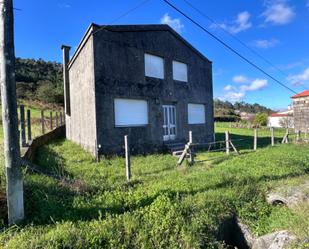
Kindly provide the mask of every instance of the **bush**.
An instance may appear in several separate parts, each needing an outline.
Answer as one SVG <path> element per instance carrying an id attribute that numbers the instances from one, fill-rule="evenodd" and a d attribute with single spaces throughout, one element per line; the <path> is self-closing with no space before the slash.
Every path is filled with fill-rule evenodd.
<path id="1" fill-rule="evenodd" d="M 268 115 L 265 113 L 257 113 L 254 120 L 254 124 L 258 126 L 265 126 L 267 125 Z"/>
<path id="2" fill-rule="evenodd" d="M 35 93 L 35 85 L 34 83 L 18 82 L 16 84 L 16 90 L 17 98 L 20 99 L 32 99 L 34 97 Z"/>
<path id="3" fill-rule="evenodd" d="M 62 85 L 56 85 L 49 81 L 39 81 L 38 85 L 39 85 L 36 92 L 36 98 L 40 101 L 47 103 L 51 103 L 62 104 L 64 103 L 63 90 L 63 89 Z"/>
<path id="4" fill-rule="evenodd" d="M 240 119 L 240 117 L 236 115 L 224 115 L 220 116 L 215 116 L 214 118 L 215 122 L 238 122 Z"/>

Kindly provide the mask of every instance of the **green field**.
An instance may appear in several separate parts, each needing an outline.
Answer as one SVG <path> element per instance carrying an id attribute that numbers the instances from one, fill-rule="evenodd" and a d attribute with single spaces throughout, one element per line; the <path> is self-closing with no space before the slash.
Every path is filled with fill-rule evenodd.
<path id="1" fill-rule="evenodd" d="M 247 224 L 256 236 L 286 228 L 302 240 L 308 237 L 309 217 L 309 208 L 307 204 L 299 206 L 295 211 L 282 206 L 271 206 L 266 203 L 265 196 L 267 192 L 279 186 L 294 186 L 309 180 L 309 146 L 292 144 L 270 146 L 269 130 L 260 130 L 258 143 L 260 148 L 257 152 L 252 152 L 253 130 L 232 128 L 220 124 L 216 126 L 217 140 L 224 138 L 224 131 L 230 129 L 232 139 L 244 139 L 235 144 L 242 154 L 238 156 L 225 156 L 223 152 L 208 153 L 204 151 L 197 152 L 197 160 L 208 160 L 190 167 L 186 165 L 176 168 L 176 158 L 168 155 L 133 156 L 132 161 L 132 180 L 128 183 L 125 178 L 124 159 L 120 157 L 104 159 L 99 163 L 94 162 L 93 158 L 78 146 L 68 141 L 58 140 L 40 149 L 35 160 L 36 163 L 68 178 L 67 182 L 55 180 L 49 177 L 25 172 L 25 201 L 27 218 L 23 225 L 6 228 L 3 222 L 0 234 L 0 247 L 9 248 L 225 248 L 217 239 L 220 225 L 234 215 Z M 277 142 L 281 141 L 284 131 L 276 131 Z"/>

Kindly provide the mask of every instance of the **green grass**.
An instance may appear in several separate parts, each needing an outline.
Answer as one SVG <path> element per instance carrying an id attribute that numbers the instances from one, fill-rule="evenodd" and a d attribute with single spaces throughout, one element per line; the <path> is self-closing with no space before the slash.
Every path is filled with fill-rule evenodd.
<path id="1" fill-rule="evenodd" d="M 231 131 L 237 139 L 244 137 L 251 138 L 241 149 L 241 156 L 222 156 L 222 152 L 214 153 L 198 152 L 197 159 L 208 159 L 213 156 L 221 158 L 196 164 L 192 167 L 175 167 L 176 159 L 169 155 L 133 156 L 132 161 L 132 180 L 127 183 L 125 176 L 124 159 L 120 157 L 104 159 L 99 163 L 95 163 L 92 157 L 78 146 L 68 141 L 59 140 L 41 148 L 36 157 L 36 163 L 75 181 L 71 185 L 45 176 L 25 173 L 25 201 L 27 218 L 23 225 L 4 229 L 0 234 L 0 247 L 11 248 L 220 248 L 224 246 L 217 239 L 220 224 L 235 214 L 248 225 L 257 236 L 281 229 L 288 229 L 302 239 L 308 237 L 308 205 L 299 206 L 297 210 L 291 210 L 281 206 L 274 207 L 267 204 L 264 198 L 267 192 L 280 186 L 293 186 L 308 180 L 309 164 L 309 146 L 292 144 L 267 147 L 270 138 L 261 141 L 262 149 L 252 153 L 249 147 L 252 140 L 252 131 L 241 129 Z M 223 136 L 224 128 L 218 130 L 217 136 Z"/>

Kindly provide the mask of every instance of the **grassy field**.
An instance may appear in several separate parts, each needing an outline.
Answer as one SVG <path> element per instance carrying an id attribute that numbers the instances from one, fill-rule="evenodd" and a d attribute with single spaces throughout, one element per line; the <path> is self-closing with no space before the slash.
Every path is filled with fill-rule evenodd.
<path id="1" fill-rule="evenodd" d="M 279 186 L 291 186 L 303 183 L 309 179 L 309 146 L 292 144 L 269 147 L 270 139 L 268 130 L 260 131 L 259 144 L 261 148 L 256 152 L 252 152 L 252 130 L 229 128 L 233 139 L 247 139 L 237 146 L 241 152 L 240 156 L 226 156 L 221 152 L 208 153 L 201 151 L 197 153 L 197 159 L 215 159 L 189 167 L 185 165 L 177 168 L 175 158 L 169 155 L 133 156 L 132 161 L 132 180 L 128 183 L 125 178 L 124 159 L 120 157 L 104 159 L 99 163 L 95 163 L 92 157 L 78 146 L 65 140 L 59 140 L 41 148 L 36 158 L 36 163 L 66 177 L 72 181 L 58 181 L 46 176 L 25 173 L 25 199 L 27 219 L 23 225 L 6 228 L 3 224 L 0 234 L 0 247 L 11 248 L 224 248 L 218 237 L 221 223 L 236 215 L 249 226 L 256 236 L 287 228 L 301 239 L 308 238 L 309 216 L 309 205 L 302 205 L 296 210 L 291 210 L 283 206 L 271 206 L 266 203 L 265 196 L 267 192 Z M 225 125 L 216 126 L 217 139 L 224 137 Z M 277 141 L 281 140 L 284 131 L 277 131 Z"/>

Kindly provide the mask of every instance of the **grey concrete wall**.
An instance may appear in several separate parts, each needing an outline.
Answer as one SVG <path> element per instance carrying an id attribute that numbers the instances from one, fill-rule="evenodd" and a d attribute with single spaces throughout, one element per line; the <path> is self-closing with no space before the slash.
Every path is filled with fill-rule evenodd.
<path id="1" fill-rule="evenodd" d="M 309 97 L 304 97 L 300 98 L 297 98 L 293 99 L 293 103 L 294 119 L 294 125 L 295 131 L 308 132 L 309 130 Z"/>
<path id="2" fill-rule="evenodd" d="M 140 150 L 147 150 L 152 148 L 151 144 L 159 148 L 163 143 L 163 115 L 162 104 L 172 104 L 176 105 L 177 129 L 177 141 L 188 141 L 188 132 L 192 129 L 194 142 L 205 142 L 213 139 L 213 101 L 212 78 L 212 65 L 174 35 L 167 31 L 152 31 L 138 32 L 132 31 L 118 32 L 105 30 L 96 33 L 94 37 L 96 106 L 96 116 L 98 140 L 102 147 L 101 152 L 106 153 L 121 152 L 123 145 L 123 136 L 129 134 L 133 149 Z M 143 127 L 119 128 L 115 127 L 114 114 L 114 101 L 116 97 L 143 99 L 148 100 L 149 124 Z M 163 80 L 145 77 L 144 68 L 144 52 L 164 57 L 165 61 L 165 76 Z M 194 103 L 205 104 L 206 114 L 206 125 L 188 125 L 187 103 Z M 188 83 L 175 81 L 172 77 L 172 60 L 182 61 L 188 65 Z"/>
<path id="3" fill-rule="evenodd" d="M 80 145 L 93 154 L 96 152 L 96 123 L 95 102 L 95 98 L 94 81 L 95 83 L 94 72 L 93 39 L 91 36 L 85 43 L 83 48 L 69 68 L 70 88 L 70 98 L 71 114 L 70 116 L 66 115 L 66 127 L 67 125 L 66 134 L 67 138 Z"/>

